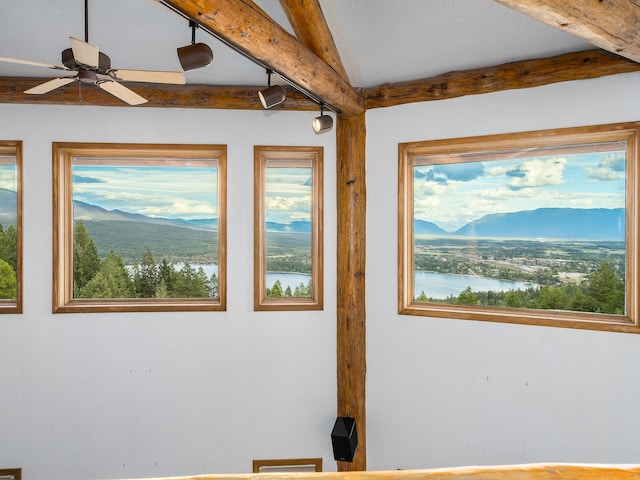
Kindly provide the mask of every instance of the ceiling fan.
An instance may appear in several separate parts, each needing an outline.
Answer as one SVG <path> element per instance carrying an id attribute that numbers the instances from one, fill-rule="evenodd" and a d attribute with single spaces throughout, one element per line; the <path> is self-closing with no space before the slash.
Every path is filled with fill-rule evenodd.
<path id="1" fill-rule="evenodd" d="M 112 68 L 110 58 L 96 46 L 88 43 L 88 0 L 85 0 L 85 41 L 70 36 L 71 47 L 62 51 L 62 65 L 51 64 L 0 56 L 0 61 L 41 67 L 68 72 L 77 72 L 72 76 L 62 76 L 43 83 L 25 91 L 26 94 L 44 94 L 76 81 L 95 85 L 130 105 L 140 105 L 148 101 L 118 81 L 122 81 L 173 84 L 185 84 L 185 78 L 183 72 L 175 72 L 140 70 L 129 70 Z"/>

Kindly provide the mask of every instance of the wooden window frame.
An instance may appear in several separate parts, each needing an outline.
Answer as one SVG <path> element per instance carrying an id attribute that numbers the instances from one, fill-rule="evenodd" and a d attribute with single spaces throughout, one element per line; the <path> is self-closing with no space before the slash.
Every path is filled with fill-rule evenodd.
<path id="1" fill-rule="evenodd" d="M 0 155 L 15 156 L 16 178 L 16 241 L 16 299 L 4 299 L 0 300 L 0 314 L 18 314 L 23 313 L 23 176 L 22 172 L 23 166 L 23 146 L 22 141 L 0 141 Z"/>
<path id="2" fill-rule="evenodd" d="M 22 469 L 20 468 L 6 468 L 4 469 L 0 469 L 0 479 L 21 480 L 22 478 Z"/>
<path id="3" fill-rule="evenodd" d="M 322 472 L 322 458 L 318 457 L 319 458 L 306 458 L 284 459 L 257 459 L 253 460 L 253 473 L 265 473 L 270 474 L 288 472 L 286 473 L 307 472 L 309 467 L 313 467 L 313 472 Z M 260 471 L 264 467 L 265 471 Z"/>
<path id="4" fill-rule="evenodd" d="M 639 232 L 638 217 L 639 186 L 637 166 L 640 130 L 640 122 L 625 123 L 474 137 L 407 143 L 399 143 L 398 215 L 398 314 L 469 320 L 474 320 L 633 333 L 640 333 L 638 314 L 639 308 L 639 288 L 640 255 L 638 251 Z M 537 149 L 559 153 L 574 149 L 567 149 L 566 145 L 592 144 L 625 141 L 627 145 L 626 170 L 626 197 L 625 201 L 626 227 L 626 274 L 625 289 L 626 311 L 624 315 L 615 315 L 570 311 L 528 309 L 522 308 L 473 306 L 414 301 L 413 209 L 414 185 L 413 167 L 416 157 L 430 155 L 442 158 L 450 157 L 450 162 L 456 162 L 455 155 L 462 154 L 471 155 L 474 161 L 486 160 L 485 152 L 493 158 L 502 151 L 522 150 L 522 156 L 532 157 Z"/>
<path id="5" fill-rule="evenodd" d="M 295 146 L 254 146 L 254 307 L 254 311 L 279 310 L 323 310 L 323 147 Z M 266 241 L 265 218 L 266 170 L 268 162 L 276 162 L 283 166 L 310 165 L 312 172 L 311 244 L 312 268 L 311 280 L 312 284 L 312 297 L 266 297 Z"/>
<path id="6" fill-rule="evenodd" d="M 174 144 L 142 144 L 53 142 L 53 313 L 117 312 L 156 311 L 226 311 L 226 158 L 226 145 Z M 178 165 L 182 162 L 215 159 L 217 163 L 218 179 L 218 298 L 156 298 L 108 299 L 73 299 L 73 211 L 72 207 L 73 189 L 72 170 L 74 157 L 85 157 L 117 159 L 136 161 L 152 161 L 161 158 L 163 163 Z"/>

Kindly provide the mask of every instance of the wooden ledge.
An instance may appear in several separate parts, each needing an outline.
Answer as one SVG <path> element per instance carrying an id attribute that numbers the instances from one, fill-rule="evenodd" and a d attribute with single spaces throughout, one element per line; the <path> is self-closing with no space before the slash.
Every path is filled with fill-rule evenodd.
<path id="1" fill-rule="evenodd" d="M 524 464 L 518 465 L 444 468 L 417 470 L 369 471 L 299 473 L 227 474 L 218 474 L 183 477 L 159 477 L 146 480 L 260 480 L 291 479 L 330 480 L 640 480 L 640 465 L 574 464 Z"/>

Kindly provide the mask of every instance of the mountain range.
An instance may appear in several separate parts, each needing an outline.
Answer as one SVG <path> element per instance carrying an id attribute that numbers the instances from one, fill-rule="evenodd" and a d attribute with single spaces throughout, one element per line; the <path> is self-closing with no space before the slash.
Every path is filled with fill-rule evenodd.
<path id="1" fill-rule="evenodd" d="M 540 208 L 525 211 L 489 214 L 471 222 L 452 232 L 444 230 L 432 222 L 418 219 L 414 220 L 414 233 L 418 235 L 438 235 L 473 236 L 495 238 L 543 238 L 621 240 L 625 240 L 625 208 L 611 209 L 600 208 L 588 209 L 562 208 Z M 216 218 L 203 218 L 190 220 L 159 218 L 125 212 L 120 210 L 107 210 L 101 207 L 74 200 L 74 219 L 97 222 L 104 221 L 131 222 L 161 226 L 168 226 L 202 230 L 216 230 L 218 222 Z M 14 191 L 0 188 L 0 222 L 5 223 L 15 222 L 16 196 Z M 297 221 L 289 224 L 267 222 L 267 230 L 277 232 L 311 232 L 310 222 Z"/>
<path id="2" fill-rule="evenodd" d="M 528 238 L 614 240 L 625 240 L 625 208 L 611 209 L 598 208 L 592 209 L 558 208 L 540 208 L 533 210 L 505 213 L 496 213 L 486 215 L 465 225 L 453 232 L 448 232 L 431 222 L 420 220 L 414 220 L 414 234 L 447 235 L 498 238 Z"/>
<path id="3" fill-rule="evenodd" d="M 173 219 L 153 217 L 121 211 L 117 209 L 111 210 L 107 210 L 101 207 L 79 201 L 74 201 L 74 219 L 85 221 L 122 221 L 151 224 L 197 229 L 213 230 L 217 228 L 218 223 L 217 218 L 205 218 L 188 220 L 180 219 Z"/>
<path id="4" fill-rule="evenodd" d="M 147 224 L 161 225 L 194 229 L 214 230 L 218 227 L 218 222 L 217 218 L 204 218 L 188 220 L 153 217 L 125 212 L 117 209 L 111 210 L 107 210 L 101 207 L 78 201 L 74 201 L 74 220 L 90 221 L 133 222 Z M 295 221 L 288 224 L 273 222 L 266 222 L 267 231 L 286 232 L 307 233 L 311 231 L 311 226 L 310 222 L 304 221 Z"/>

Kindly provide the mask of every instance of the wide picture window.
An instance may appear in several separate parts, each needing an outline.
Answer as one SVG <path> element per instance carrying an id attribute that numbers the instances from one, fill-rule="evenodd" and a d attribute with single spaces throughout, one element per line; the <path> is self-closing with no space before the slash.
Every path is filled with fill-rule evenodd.
<path id="1" fill-rule="evenodd" d="M 639 123 L 620 124 L 457 139 L 406 143 L 399 146 L 399 313 L 404 314 L 630 332 L 638 333 L 638 270 L 637 167 Z"/>
<path id="2" fill-rule="evenodd" d="M 218 145 L 165 145 L 53 143 L 54 202 L 54 281 L 53 312 L 225 310 L 226 229 L 225 202 L 226 147 Z"/>

